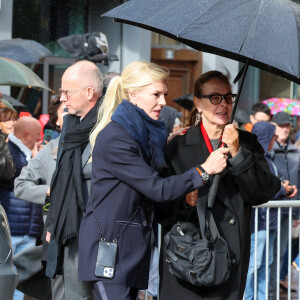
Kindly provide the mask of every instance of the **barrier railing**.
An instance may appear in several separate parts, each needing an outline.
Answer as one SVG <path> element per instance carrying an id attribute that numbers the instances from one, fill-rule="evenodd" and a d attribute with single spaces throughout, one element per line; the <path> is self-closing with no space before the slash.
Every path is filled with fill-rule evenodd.
<path id="1" fill-rule="evenodd" d="M 282 208 L 288 208 L 288 245 L 288 268 L 287 281 L 288 285 L 287 292 L 287 299 L 291 299 L 292 294 L 291 291 L 292 285 L 291 274 L 292 242 L 292 232 L 293 210 L 294 208 L 294 213 L 299 214 L 297 211 L 300 206 L 300 201 L 297 200 L 293 201 L 269 201 L 268 203 L 255 207 L 255 222 L 254 226 L 255 230 L 255 237 L 254 239 L 255 243 L 254 262 L 255 260 L 254 285 L 254 300 L 258 299 L 257 295 L 259 282 L 258 284 L 257 279 L 257 252 L 258 246 L 257 242 L 258 228 L 258 209 L 266 208 L 266 251 L 266 255 L 265 259 L 266 263 L 266 266 L 268 266 L 269 258 L 269 245 L 270 231 L 269 227 L 270 219 L 270 208 L 277 208 L 277 226 L 276 243 L 274 246 L 274 251 L 276 259 L 276 299 L 280 299 L 280 272 L 282 261 L 281 262 L 282 251 L 280 254 L 280 250 L 282 223 Z M 269 284 L 270 268 L 266 267 L 265 279 L 266 279 L 265 299 L 269 299 Z M 300 276 L 298 276 L 298 289 L 300 292 Z M 300 295 L 298 292 L 298 299 L 300 299 Z M 299 219 L 298 215 L 296 218 Z M 297 228 L 300 230 L 300 227 Z M 298 234 L 299 237 L 299 231 Z M 300 250 L 300 244 L 299 247 Z M 298 252 L 299 255 L 299 249 Z"/>

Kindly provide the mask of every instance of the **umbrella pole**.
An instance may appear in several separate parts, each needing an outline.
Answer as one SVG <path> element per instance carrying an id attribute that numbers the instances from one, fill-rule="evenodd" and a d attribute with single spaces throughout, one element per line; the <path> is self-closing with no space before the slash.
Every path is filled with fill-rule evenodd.
<path id="1" fill-rule="evenodd" d="M 234 104 L 231 116 L 229 123 L 230 124 L 232 124 L 238 104 L 242 90 L 246 76 L 249 65 L 249 60 L 247 57 L 246 63 L 245 63 L 243 72 L 240 85 L 239 86 L 238 92 L 236 98 L 236 100 Z"/>
<path id="2" fill-rule="evenodd" d="M 220 174 L 216 174 L 212 179 L 212 183 L 209 188 L 208 197 L 208 208 L 212 208 L 213 207 L 217 192 L 220 180 Z M 239 100 L 246 76 L 249 65 L 249 59 L 247 58 L 246 62 L 243 68 L 242 78 L 241 79 L 241 83 L 239 86 L 239 87 L 235 103 L 233 107 L 233 108 L 229 124 L 232 124 Z"/>

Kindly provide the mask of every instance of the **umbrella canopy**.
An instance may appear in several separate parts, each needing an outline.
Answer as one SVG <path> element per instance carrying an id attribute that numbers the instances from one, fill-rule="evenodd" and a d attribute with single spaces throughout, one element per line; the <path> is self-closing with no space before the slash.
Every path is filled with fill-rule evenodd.
<path id="1" fill-rule="evenodd" d="M 249 64 L 264 70 L 271 72 L 300 84 L 300 6 L 289 0 L 207 0 L 131 0 L 108 12 L 104 16 L 113 17 L 115 20 L 160 33 L 188 45 L 197 50 L 219 55 L 245 63 L 243 70 L 238 75 L 243 74 L 232 113 L 230 123 L 232 123 L 240 96 Z M 216 174 L 209 190 L 208 199 L 208 207 L 212 207 L 217 191 L 220 175 Z"/>
<path id="2" fill-rule="evenodd" d="M 0 100 L 0 109 L 2 107 L 1 103 L 2 103 L 7 107 L 12 109 L 15 110 L 15 109 L 12 104 L 8 101 L 2 98 Z"/>
<path id="3" fill-rule="evenodd" d="M 194 108 L 193 95 L 191 94 L 185 94 L 187 95 L 183 95 L 173 100 L 173 102 L 174 102 L 186 109 L 190 111 Z"/>
<path id="4" fill-rule="evenodd" d="M 262 101 L 264 103 L 268 105 L 271 110 L 271 114 L 273 115 L 281 111 L 287 112 L 288 113 L 292 115 L 300 116 L 300 101 L 294 99 L 282 98 L 272 98 Z"/>
<path id="5" fill-rule="evenodd" d="M 0 97 L 0 100 L 4 101 L 3 100 L 7 102 L 14 107 L 26 107 L 26 105 L 25 105 L 21 102 L 14 98 L 8 95 L 4 94 L 2 94 L 2 100 Z"/>
<path id="6" fill-rule="evenodd" d="M 20 39 L 18 38 L 16 39 L 4 40 L 0 40 L 0 56 L 3 57 L 12 59 L 24 64 L 39 63 L 44 57 L 53 55 L 52 52 L 45 47 L 41 44 L 33 40 Z"/>
<path id="7" fill-rule="evenodd" d="M 133 25 L 163 34 L 190 46 L 197 50 L 208 52 L 243 62 L 249 60 L 249 64 L 281 76 L 300 84 L 300 45 L 299 41 L 300 31 L 300 6 L 288 0 L 207 0 L 203 1 L 195 0 L 131 0 L 104 14 L 104 16 L 112 17 L 117 21 Z"/>
<path id="8" fill-rule="evenodd" d="M 40 88 L 52 91 L 45 83 L 42 79 L 41 79 L 30 69 L 21 63 L 7 58 L 0 57 L 0 85 L 17 86 L 22 87 L 26 87 L 39 89 Z"/>

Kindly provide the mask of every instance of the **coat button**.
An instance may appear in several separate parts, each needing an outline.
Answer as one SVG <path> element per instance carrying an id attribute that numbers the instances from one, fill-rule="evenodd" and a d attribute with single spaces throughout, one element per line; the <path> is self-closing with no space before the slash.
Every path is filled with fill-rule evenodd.
<path id="1" fill-rule="evenodd" d="M 233 265 L 236 263 L 236 259 L 234 258 L 233 259 L 232 257 L 231 262 Z"/>
<path id="2" fill-rule="evenodd" d="M 233 217 L 229 220 L 229 224 L 234 225 L 235 223 L 236 222 L 234 217 Z"/>
<path id="3" fill-rule="evenodd" d="M 146 221 L 143 221 L 142 225 L 143 223 L 143 226 L 147 227 L 146 226 L 148 225 Z"/>

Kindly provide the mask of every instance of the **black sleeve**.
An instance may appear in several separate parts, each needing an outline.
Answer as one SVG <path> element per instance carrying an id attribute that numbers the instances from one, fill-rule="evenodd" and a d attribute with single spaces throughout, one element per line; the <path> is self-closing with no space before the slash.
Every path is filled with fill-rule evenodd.
<path id="1" fill-rule="evenodd" d="M 13 178 L 15 171 L 15 166 L 7 144 L 4 138 L 5 137 L 0 136 L 0 180 L 8 180 L 12 178 Z"/>

